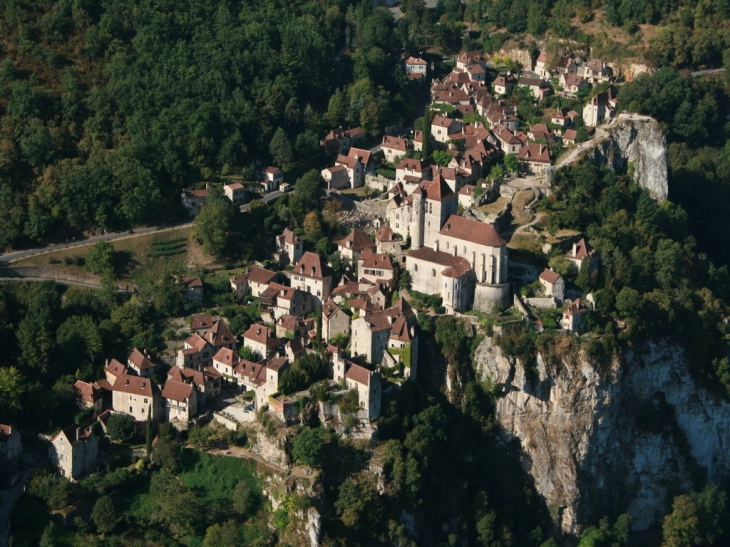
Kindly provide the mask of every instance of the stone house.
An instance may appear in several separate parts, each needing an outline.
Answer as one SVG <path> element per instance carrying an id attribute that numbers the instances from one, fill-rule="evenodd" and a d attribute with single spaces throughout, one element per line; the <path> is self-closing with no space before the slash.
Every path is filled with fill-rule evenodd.
<path id="1" fill-rule="evenodd" d="M 329 299 L 322 304 L 322 340 L 326 342 L 338 335 L 348 335 L 350 331 L 350 316 L 335 303 L 332 299 Z"/>
<path id="2" fill-rule="evenodd" d="M 369 420 L 375 420 L 380 416 L 381 406 L 381 377 L 379 372 L 369 370 L 359 365 L 352 363 L 345 374 L 345 381 L 348 389 L 356 390 L 358 395 L 358 402 L 361 408 L 366 411 L 366 415 Z"/>
<path id="3" fill-rule="evenodd" d="M 348 154 L 351 147 L 366 136 L 364 131 L 361 127 L 357 127 L 349 129 L 344 129 L 340 127 L 334 129 L 327 134 L 321 143 L 329 153 L 335 153 Z"/>
<path id="4" fill-rule="evenodd" d="M 562 141 L 564 145 L 572 145 L 576 144 L 577 131 L 573 129 L 566 129 L 562 137 Z"/>
<path id="5" fill-rule="evenodd" d="M 590 87 L 590 83 L 582 77 L 574 73 L 561 73 L 559 80 L 559 85 L 564 88 L 564 91 L 568 94 L 573 96 L 579 93 L 582 89 L 586 89 Z"/>
<path id="6" fill-rule="evenodd" d="M 287 338 L 288 339 L 302 335 L 305 328 L 304 323 L 297 316 L 286 314 L 277 319 L 275 332 L 277 337 L 281 339 Z"/>
<path id="7" fill-rule="evenodd" d="M 612 74 L 612 71 L 606 62 L 600 59 L 592 59 L 583 65 L 579 71 L 583 77 L 591 83 L 600 83 L 609 81 Z"/>
<path id="8" fill-rule="evenodd" d="M 303 337 L 300 336 L 286 341 L 284 348 L 284 352 L 287 359 L 291 362 L 293 362 L 301 356 L 306 353 L 306 348 L 305 343 Z"/>
<path id="9" fill-rule="evenodd" d="M 227 348 L 222 348 L 213 356 L 213 367 L 222 377 L 227 382 L 231 381 L 236 382 L 234 370 L 240 361 L 240 357 L 232 350 Z"/>
<path id="10" fill-rule="evenodd" d="M 288 358 L 284 357 L 282 358 L 275 358 L 268 361 L 266 365 L 266 391 L 268 397 L 278 392 L 278 386 L 284 372 L 289 368 L 290 362 Z"/>
<path id="11" fill-rule="evenodd" d="M 551 73 L 548 69 L 548 65 L 549 61 L 547 53 L 543 51 L 541 51 L 536 61 L 535 66 L 534 72 L 536 72 L 540 78 L 550 79 Z"/>
<path id="12" fill-rule="evenodd" d="M 460 54 L 456 61 L 456 68 L 460 70 L 465 71 L 470 65 L 475 64 L 479 64 L 486 67 L 486 61 L 483 56 L 481 52 L 476 50 L 471 50 L 469 51 L 465 51 Z"/>
<path id="13" fill-rule="evenodd" d="M 213 317 L 209 314 L 196 314 L 191 316 L 191 330 L 196 334 L 202 336 L 209 331 L 212 327 L 214 323 Z"/>
<path id="14" fill-rule="evenodd" d="M 233 183 L 231 184 L 227 184 L 223 186 L 225 196 L 232 204 L 237 206 L 241 205 L 245 203 L 245 188 L 243 184 L 239 183 Z"/>
<path id="15" fill-rule="evenodd" d="M 421 74 L 422 76 L 426 76 L 427 70 L 427 62 L 420 58 L 410 56 L 404 62 L 406 74 L 410 76 L 410 75 L 415 74 Z"/>
<path id="16" fill-rule="evenodd" d="M 185 287 L 185 295 L 188 300 L 200 306 L 203 306 L 204 287 L 203 280 L 199 277 L 183 277 L 182 282 Z"/>
<path id="17" fill-rule="evenodd" d="M 160 398 L 160 391 L 155 382 L 148 378 L 130 375 L 118 377 L 112 387 L 112 407 L 114 411 L 128 414 L 138 421 L 145 421 L 149 415 L 154 420 L 158 419 Z"/>
<path id="18" fill-rule="evenodd" d="M 105 375 L 106 379 L 109 383 L 113 385 L 117 378 L 124 375 L 128 374 L 128 370 L 126 366 L 120 362 L 115 359 L 111 359 L 107 361 L 105 368 Z"/>
<path id="19" fill-rule="evenodd" d="M 276 246 L 276 250 L 274 254 L 275 259 L 282 265 L 292 264 L 296 264 L 300 259 L 303 254 L 303 241 L 292 231 L 287 228 L 280 235 L 276 236 L 275 242 Z"/>
<path id="20" fill-rule="evenodd" d="M 176 366 L 180 368 L 193 368 L 197 370 L 202 370 L 206 367 L 212 364 L 213 347 L 203 338 L 199 335 L 195 333 L 184 341 L 183 349 L 178 350 L 176 357 Z"/>
<path id="21" fill-rule="evenodd" d="M 0 424 L 0 460 L 5 459 L 12 462 L 16 462 L 22 451 L 22 439 L 20 433 L 12 425 Z"/>
<path id="22" fill-rule="evenodd" d="M 283 182 L 283 172 L 280 168 L 271 166 L 266 168 L 262 174 L 261 183 L 262 190 L 266 193 L 277 191 L 279 190 L 280 186 Z"/>
<path id="23" fill-rule="evenodd" d="M 187 210 L 190 217 L 197 216 L 206 202 L 208 189 L 195 190 L 183 191 L 181 195 L 181 202 L 183 206 Z"/>
<path id="24" fill-rule="evenodd" d="M 385 222 L 377 231 L 375 235 L 376 245 L 376 253 L 387 253 L 392 254 L 397 257 L 402 254 L 401 241 L 395 238 L 395 233 L 391 228 L 389 222 Z"/>
<path id="25" fill-rule="evenodd" d="M 534 99 L 539 101 L 552 94 L 552 89 L 549 83 L 543 79 L 537 78 L 521 77 L 518 81 L 517 85 L 528 89 Z"/>
<path id="26" fill-rule="evenodd" d="M 516 82 L 516 78 L 510 73 L 505 74 L 499 74 L 492 83 L 494 90 L 497 95 L 509 95 L 514 88 Z"/>
<path id="27" fill-rule="evenodd" d="M 320 173 L 323 179 L 326 181 L 328 190 L 350 188 L 350 180 L 347 166 L 340 164 L 322 169 Z"/>
<path id="28" fill-rule="evenodd" d="M 76 425 L 72 425 L 61 430 L 57 435 L 52 438 L 49 448 L 49 458 L 61 476 L 74 480 L 89 474 L 95 470 L 98 456 L 98 440 L 91 429 L 83 429 Z"/>
<path id="29" fill-rule="evenodd" d="M 496 137 L 499 148 L 506 154 L 518 154 L 523 144 L 521 140 L 516 137 L 515 134 L 506 127 L 498 123 L 493 129 L 494 136 Z"/>
<path id="30" fill-rule="evenodd" d="M 354 227 L 348 235 L 337 243 L 339 255 L 344 259 L 354 263 L 362 252 L 368 250 L 372 252 L 376 249 L 376 244 L 370 238 L 361 228 Z"/>
<path id="31" fill-rule="evenodd" d="M 473 185 L 465 185 L 459 190 L 458 195 L 458 205 L 466 209 L 471 207 L 474 203 L 474 191 L 477 187 Z"/>
<path id="32" fill-rule="evenodd" d="M 266 392 L 266 362 L 256 363 L 242 359 L 236 367 L 234 373 L 240 387 L 245 391 L 254 391 L 256 409 L 259 410 L 266 402 L 268 396 Z"/>
<path id="33" fill-rule="evenodd" d="M 73 385 L 73 391 L 74 397 L 78 406 L 83 409 L 88 408 L 94 408 L 94 419 L 103 411 L 104 399 L 101 387 L 94 383 L 77 380 Z"/>
<path id="34" fill-rule="evenodd" d="M 198 400 L 197 407 L 201 409 L 209 398 L 215 398 L 221 395 L 221 375 L 214 367 L 208 367 L 204 370 L 200 371 L 190 368 L 183 368 L 173 367 L 169 370 L 167 379 L 194 385 Z"/>
<path id="35" fill-rule="evenodd" d="M 410 365 L 415 368 L 417 356 L 417 341 L 415 329 L 418 324 L 414 313 L 408 304 L 401 298 L 396 305 L 383 311 L 375 311 L 361 315 L 352 321 L 351 328 L 352 337 L 351 344 L 351 351 L 353 355 L 360 356 L 370 363 L 379 364 L 383 362 L 385 354 L 389 352 L 391 335 L 400 336 L 404 323 L 410 330 L 412 327 L 413 345 L 409 349 L 412 355 L 415 350 L 416 359 Z"/>
<path id="36" fill-rule="evenodd" d="M 223 319 L 219 319 L 214 322 L 210 330 L 203 335 L 203 339 L 212 347 L 214 352 L 221 348 L 227 348 L 235 351 L 238 342 L 236 338 L 231 332 Z"/>
<path id="37" fill-rule="evenodd" d="M 262 318 L 266 319 L 266 312 L 268 312 L 270 321 L 275 322 L 285 315 L 289 315 L 297 317 L 309 315 L 313 310 L 313 300 L 311 295 L 295 288 L 286 286 L 276 283 L 271 283 L 267 289 L 260 296 L 260 304 L 262 311 Z"/>
<path id="38" fill-rule="evenodd" d="M 396 267 L 388 254 L 377 254 L 369 250 L 361 253 L 358 259 L 358 273 L 360 278 L 375 284 L 386 285 L 390 288 L 394 286 L 397 272 Z"/>
<path id="39" fill-rule="evenodd" d="M 129 373 L 144 377 L 147 377 L 157 371 L 158 367 L 150 361 L 147 354 L 142 352 L 136 348 L 133 348 L 127 359 L 127 365 Z"/>
<path id="40" fill-rule="evenodd" d="M 391 191 L 394 195 L 395 193 L 409 195 L 418 185 L 421 181 L 430 179 L 432 175 L 433 163 L 429 160 L 424 160 L 412 158 L 405 158 L 396 166 L 396 184 Z"/>
<path id="41" fill-rule="evenodd" d="M 606 92 L 598 93 L 587 103 L 583 109 L 583 120 L 586 125 L 594 127 L 602 123 L 611 119 L 614 115 L 618 100 L 615 88 L 609 88 Z"/>
<path id="42" fill-rule="evenodd" d="M 291 273 L 291 279 L 292 287 L 311 294 L 314 304 L 317 309 L 321 306 L 322 301 L 325 301 L 331 294 L 333 283 L 333 273 L 331 269 L 325 262 L 319 254 L 306 251 Z"/>
<path id="43" fill-rule="evenodd" d="M 348 183 L 350 188 L 354 188 L 363 186 L 366 172 L 372 172 L 372 160 L 370 151 L 356 148 L 351 148 L 346 156 L 341 154 L 336 158 L 335 165 L 344 166 L 347 172 Z"/>
<path id="44" fill-rule="evenodd" d="M 451 140 L 451 135 L 462 132 L 462 123 L 456 119 L 440 116 L 435 116 L 431 125 L 431 134 L 435 141 L 444 144 Z"/>
<path id="45" fill-rule="evenodd" d="M 386 135 L 382 137 L 381 149 L 387 162 L 394 163 L 397 159 L 405 156 L 407 152 L 407 143 L 406 139 Z"/>
<path id="46" fill-rule="evenodd" d="M 263 358 L 269 358 L 274 356 L 281 342 L 267 326 L 260 324 L 252 324 L 248 330 L 243 335 L 243 345 L 251 350 L 255 354 Z"/>
<path id="47" fill-rule="evenodd" d="M 240 294 L 240 298 L 247 293 L 250 288 L 252 297 L 259 297 L 261 293 L 267 289 L 269 284 L 276 279 L 278 273 L 254 266 L 252 266 L 245 275 L 239 277 L 231 281 L 232 287 L 238 296 Z"/>
<path id="48" fill-rule="evenodd" d="M 544 144 L 531 143 L 523 146 L 520 150 L 517 156 L 519 163 L 520 170 L 534 174 L 542 174 L 550 167 L 552 160 L 550 150 L 548 146 Z"/>
<path id="49" fill-rule="evenodd" d="M 193 384 L 181 382 L 173 379 L 167 379 L 161 393 L 164 411 L 164 417 L 169 422 L 181 422 L 185 424 L 189 422 L 197 413 L 198 396 Z"/>
<path id="50" fill-rule="evenodd" d="M 539 278 L 540 283 L 543 285 L 546 295 L 553 296 L 557 301 L 562 301 L 564 297 L 565 283 L 562 277 L 556 272 L 546 268 L 540 273 Z"/>
<path id="51" fill-rule="evenodd" d="M 562 328 L 570 332 L 580 332 L 584 324 L 587 311 L 586 307 L 582 307 L 580 298 L 572 302 L 567 301 L 567 306 L 563 313 L 561 324 Z"/>
<path id="52" fill-rule="evenodd" d="M 597 256 L 595 250 L 587 242 L 584 237 L 579 240 L 579 241 L 573 244 L 571 250 L 567 253 L 567 257 L 576 267 L 579 271 L 584 259 L 588 259 L 593 270 Z"/>

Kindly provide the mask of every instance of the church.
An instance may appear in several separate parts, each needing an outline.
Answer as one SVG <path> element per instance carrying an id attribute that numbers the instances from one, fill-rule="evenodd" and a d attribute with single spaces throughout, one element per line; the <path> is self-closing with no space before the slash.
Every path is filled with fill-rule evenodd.
<path id="1" fill-rule="evenodd" d="M 394 231 L 411 240 L 411 251 L 406 257 L 406 267 L 411 274 L 412 289 L 423 293 L 440 295 L 448 312 L 476 309 L 487 312 L 508 306 L 509 288 L 507 281 L 508 258 L 506 242 L 492 225 L 457 215 L 458 198 L 438 170 L 432 181 L 425 181 L 413 191 L 411 195 L 396 194 L 388 206 L 388 220 Z"/>

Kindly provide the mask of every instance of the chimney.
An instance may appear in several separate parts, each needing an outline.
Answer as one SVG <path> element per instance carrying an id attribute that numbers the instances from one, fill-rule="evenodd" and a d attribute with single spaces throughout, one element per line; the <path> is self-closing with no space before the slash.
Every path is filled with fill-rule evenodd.
<path id="1" fill-rule="evenodd" d="M 574 257 L 577 253 L 577 245 L 575 242 L 573 245 L 573 253 L 572 253 Z"/>
<path id="2" fill-rule="evenodd" d="M 75 434 L 76 440 L 76 441 L 80 441 L 81 439 L 81 428 L 77 426 Z"/>

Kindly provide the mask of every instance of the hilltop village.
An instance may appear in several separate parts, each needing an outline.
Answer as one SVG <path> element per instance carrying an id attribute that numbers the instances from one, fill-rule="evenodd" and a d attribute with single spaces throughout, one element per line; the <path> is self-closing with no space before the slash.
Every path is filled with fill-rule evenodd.
<path id="1" fill-rule="evenodd" d="M 522 76 L 501 72 L 487 85 L 485 77 L 491 65 L 479 51 L 465 51 L 457 57 L 452 71 L 423 90 L 430 98 L 425 127 L 383 136 L 380 144 L 363 148 L 368 137 L 361 128 L 335 128 L 322 138 L 321 146 L 335 161 L 320 172 L 328 199 L 348 204 L 348 193 L 365 188 L 381 196 L 348 205 L 358 211 L 347 236 L 336 242 L 337 256 L 346 269 L 339 277 L 323 255 L 308 249 L 301 232 L 288 228 L 274 236 L 272 256 L 229 281 L 234 300 L 256 305 L 260 315 L 239 337 L 232 333 L 225 318 L 202 313 L 189 317 L 189 335 L 175 355 L 159 361 L 135 347 L 124 362 L 108 358 L 102 378 L 94 382 L 78 381 L 72 386 L 79 406 L 106 427 L 113 415 L 124 414 L 136 422 L 168 422 L 181 432 L 202 419 L 214 419 L 234 431 L 261 412 L 270 412 L 286 424 L 294 414 L 296 396 L 310 395 L 314 385 L 298 385 L 296 395 L 282 393 L 282 379 L 307 354 L 321 361 L 330 391 L 350 403 L 332 412 L 338 421 L 350 414 L 350 427 L 369 429 L 380 415 L 383 393 L 417 377 L 419 356 L 419 313 L 470 316 L 499 313 L 511 307 L 541 330 L 543 323 L 531 310 L 555 310 L 548 320 L 564 331 L 579 333 L 592 300 L 555 270 L 590 273 L 599 267 L 595 251 L 579 234 L 550 251 L 556 269 L 509 263 L 508 238 L 515 233 L 511 204 L 517 190 L 534 192 L 533 204 L 549 191 L 555 155 L 577 150 L 598 125 L 611 121 L 617 106 L 615 88 L 607 86 L 587 100 L 581 113 L 569 108 L 555 108 L 529 127 L 522 126 L 513 97 L 519 92 L 536 105 L 555 94 L 572 99 L 612 80 L 611 68 L 602 60 L 549 59 L 543 52 Z M 51 439 L 50 458 L 63 476 L 75 479 L 93 471 L 98 463 L 98 438 L 83 423 L 66 427 Z M 252 190 L 271 197 L 291 191 L 279 167 L 261 168 L 256 184 L 224 184 L 223 194 L 229 202 L 245 211 Z M 425 60 L 410 56 L 402 61 L 409 78 L 424 86 L 430 70 Z M 194 218 L 206 204 L 209 189 L 184 191 L 181 202 Z M 183 277 L 187 299 L 201 306 L 205 286 L 199 277 Z M 489 215 L 478 209 L 502 196 L 508 198 L 504 211 Z M 11 440 L 12 426 L 3 426 Z M 215 406 L 224 397 L 229 403 Z"/>

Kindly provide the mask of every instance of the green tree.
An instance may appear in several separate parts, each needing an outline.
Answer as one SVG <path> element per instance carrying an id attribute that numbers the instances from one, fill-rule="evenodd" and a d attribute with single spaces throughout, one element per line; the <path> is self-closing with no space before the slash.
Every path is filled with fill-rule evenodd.
<path id="1" fill-rule="evenodd" d="M 234 510 L 241 515 L 245 517 L 249 517 L 254 514 L 260 502 L 257 492 L 245 481 L 239 481 L 233 490 L 232 499 Z"/>
<path id="2" fill-rule="evenodd" d="M 85 267 L 89 272 L 97 274 L 105 274 L 109 272 L 113 272 L 114 264 L 114 250 L 111 244 L 103 240 L 95 243 L 90 250 L 85 261 Z"/>
<path id="3" fill-rule="evenodd" d="M 58 532 L 56 524 L 54 520 L 51 520 L 45 528 L 38 543 L 39 547 L 56 547 L 58 544 L 57 540 Z"/>
<path id="4" fill-rule="evenodd" d="M 205 537 L 203 543 L 203 547 L 237 547 L 243 543 L 245 539 L 240 526 L 234 520 L 229 520 L 222 523 L 216 523 L 207 528 Z"/>
<path id="5" fill-rule="evenodd" d="M 107 434 L 112 441 L 126 441 L 130 439 L 134 436 L 135 431 L 133 418 L 130 415 L 121 413 L 115 413 L 109 418 L 107 426 Z"/>
<path id="6" fill-rule="evenodd" d="M 26 390 L 26 382 L 22 374 L 14 367 L 2 367 L 0 370 L 0 406 L 10 417 L 17 416 L 22 408 L 22 399 Z"/>
<path id="7" fill-rule="evenodd" d="M 713 485 L 708 485 L 700 492 L 694 492 L 675 497 L 672 506 L 672 513 L 666 516 L 663 525 L 663 533 L 664 541 L 667 547 L 689 547 L 713 544 L 728 531 L 727 494 Z"/>
<path id="8" fill-rule="evenodd" d="M 356 475 L 349 478 L 341 485 L 335 505 L 336 512 L 340 519 L 347 527 L 360 531 L 369 529 L 379 522 L 382 509 L 380 504 L 379 495 L 374 482 L 363 475 Z"/>
<path id="9" fill-rule="evenodd" d="M 269 145 L 269 151 L 277 164 L 283 166 L 291 162 L 292 160 L 292 149 L 291 144 L 283 128 L 278 127 Z"/>
<path id="10" fill-rule="evenodd" d="M 295 195 L 298 199 L 304 209 L 305 213 L 317 209 L 319 205 L 319 199 L 321 190 L 324 186 L 324 182 L 319 172 L 313 169 L 309 171 L 297 180 L 295 187 Z"/>
<path id="11" fill-rule="evenodd" d="M 210 190 L 205 204 L 195 218 L 191 234 L 193 239 L 202 245 L 204 252 L 218 258 L 225 256 L 229 250 L 228 246 L 229 242 L 228 237 L 233 230 L 237 212 L 235 206 L 224 197 L 220 189 L 216 188 Z"/>
<path id="12" fill-rule="evenodd" d="M 519 162 L 517 156 L 513 154 L 507 154 L 504 159 L 505 166 L 509 171 L 513 173 L 517 173 L 519 169 Z"/>
<path id="13" fill-rule="evenodd" d="M 112 532 L 121 519 L 121 516 L 117 514 L 114 504 L 110 496 L 106 495 L 101 497 L 95 502 L 91 515 L 91 517 L 97 529 L 100 533 L 105 534 Z"/>
<path id="14" fill-rule="evenodd" d="M 152 522 L 158 522 L 166 526 L 173 535 L 178 538 L 194 533 L 194 524 L 198 520 L 201 509 L 195 496 L 180 480 L 167 470 L 163 469 L 158 473 L 154 474 L 151 481 L 150 490 L 155 492 L 154 503 L 154 508 L 151 515 Z"/>
<path id="15" fill-rule="evenodd" d="M 320 464 L 320 458 L 326 443 L 322 428 L 305 428 L 301 433 L 294 438 L 292 445 L 292 456 L 295 462 L 313 467 Z"/>
<path id="16" fill-rule="evenodd" d="M 433 158 L 439 166 L 446 166 L 451 162 L 452 156 L 445 151 L 441 150 L 435 150 L 433 153 Z"/>
<path id="17" fill-rule="evenodd" d="M 500 181 L 503 179 L 504 175 L 503 169 L 498 165 L 494 165 L 490 171 L 490 178 L 491 178 L 495 181 Z"/>

